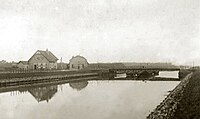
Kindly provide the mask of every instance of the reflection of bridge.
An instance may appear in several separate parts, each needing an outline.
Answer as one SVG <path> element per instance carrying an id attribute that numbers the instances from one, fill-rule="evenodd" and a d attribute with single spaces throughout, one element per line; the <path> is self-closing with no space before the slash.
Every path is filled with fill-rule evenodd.
<path id="1" fill-rule="evenodd" d="M 137 77 L 143 74 L 148 74 L 153 75 L 151 76 L 158 75 L 159 73 L 159 71 L 180 71 L 180 68 L 176 68 L 172 67 L 174 68 L 129 68 L 113 69 L 109 69 L 109 73 L 111 73 L 114 77 L 117 73 L 118 74 L 126 73 L 128 76 L 133 77 Z"/>

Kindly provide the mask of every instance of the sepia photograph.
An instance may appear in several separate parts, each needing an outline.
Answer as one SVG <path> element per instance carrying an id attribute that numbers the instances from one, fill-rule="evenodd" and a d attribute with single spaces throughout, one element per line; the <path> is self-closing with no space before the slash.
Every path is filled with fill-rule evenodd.
<path id="1" fill-rule="evenodd" d="M 0 110 L 0 119 L 200 119 L 200 0 L 0 0 Z"/>

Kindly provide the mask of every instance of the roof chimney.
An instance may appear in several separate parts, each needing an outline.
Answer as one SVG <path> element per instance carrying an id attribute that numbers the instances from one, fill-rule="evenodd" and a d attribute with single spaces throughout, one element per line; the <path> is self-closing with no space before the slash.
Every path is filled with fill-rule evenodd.
<path id="1" fill-rule="evenodd" d="M 46 52 L 49 56 L 49 52 L 47 47 Z"/>

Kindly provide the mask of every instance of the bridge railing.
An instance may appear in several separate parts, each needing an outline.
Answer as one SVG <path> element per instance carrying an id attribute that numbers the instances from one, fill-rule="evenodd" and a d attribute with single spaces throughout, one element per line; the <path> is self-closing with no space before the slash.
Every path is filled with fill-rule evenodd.
<path id="1" fill-rule="evenodd" d="M 173 71 L 180 70 L 180 68 L 140 68 L 136 67 L 138 68 L 119 68 L 113 69 L 109 69 L 109 71 L 123 70 L 153 70 L 166 71 Z"/>

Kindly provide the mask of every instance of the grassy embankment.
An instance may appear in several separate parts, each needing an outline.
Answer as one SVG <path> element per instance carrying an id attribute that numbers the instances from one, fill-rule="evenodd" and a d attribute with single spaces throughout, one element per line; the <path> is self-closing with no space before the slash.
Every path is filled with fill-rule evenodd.
<path id="1" fill-rule="evenodd" d="M 187 76 L 188 74 L 192 72 L 193 71 L 187 70 L 180 70 L 179 75 L 179 79 L 181 80 Z"/>
<path id="2" fill-rule="evenodd" d="M 200 71 L 195 71 L 197 72 L 194 72 L 190 80 L 189 81 L 189 82 L 185 88 L 183 92 L 183 96 L 178 105 L 177 109 L 173 118 L 174 119 L 199 119 L 200 117 Z"/>

